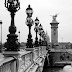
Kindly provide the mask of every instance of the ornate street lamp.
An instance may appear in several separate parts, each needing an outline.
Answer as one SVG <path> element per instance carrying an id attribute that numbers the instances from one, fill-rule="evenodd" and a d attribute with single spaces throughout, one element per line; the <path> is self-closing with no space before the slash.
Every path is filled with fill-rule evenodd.
<path id="1" fill-rule="evenodd" d="M 19 44 L 20 42 L 20 31 L 18 32 L 19 34 Z"/>
<path id="2" fill-rule="evenodd" d="M 33 48 L 33 43 L 32 45 L 33 40 L 30 38 L 32 38 L 31 31 L 31 27 L 34 23 L 31 17 L 32 17 L 33 11 L 33 10 L 30 6 L 29 4 L 28 7 L 26 10 L 27 17 L 26 20 L 26 24 L 29 28 L 29 32 L 27 42 L 26 47 L 29 48 Z"/>
<path id="3" fill-rule="evenodd" d="M 8 37 L 7 41 L 4 46 L 6 49 L 5 51 L 18 51 L 19 49 L 19 43 L 17 37 L 19 36 L 15 34 L 16 32 L 16 27 L 14 23 L 14 18 L 15 14 L 20 8 L 20 2 L 17 0 L 5 0 L 5 6 L 11 14 L 11 25 L 9 27 L 9 32 L 11 33 L 6 36 Z"/>
<path id="4" fill-rule="evenodd" d="M 36 33 L 35 43 L 35 47 L 38 47 L 39 46 L 37 34 L 38 30 L 38 26 L 39 22 L 38 18 L 36 16 L 35 23 L 35 28 L 34 29 Z"/>
<path id="5" fill-rule="evenodd" d="M 2 52 L 2 21 L 0 19 L 1 31 L 1 39 L 0 48 L 0 52 Z"/>
<path id="6" fill-rule="evenodd" d="M 39 33 L 40 31 L 39 35 L 40 35 L 39 43 L 40 47 L 42 44 L 42 40 L 41 39 L 43 28 L 41 24 L 39 26 Z"/>

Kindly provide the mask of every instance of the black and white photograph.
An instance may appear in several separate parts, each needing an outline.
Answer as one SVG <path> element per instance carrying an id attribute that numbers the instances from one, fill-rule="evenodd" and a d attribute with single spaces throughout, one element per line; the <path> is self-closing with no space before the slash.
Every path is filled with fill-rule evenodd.
<path id="1" fill-rule="evenodd" d="M 0 72 L 72 72 L 72 0 L 0 0 Z"/>

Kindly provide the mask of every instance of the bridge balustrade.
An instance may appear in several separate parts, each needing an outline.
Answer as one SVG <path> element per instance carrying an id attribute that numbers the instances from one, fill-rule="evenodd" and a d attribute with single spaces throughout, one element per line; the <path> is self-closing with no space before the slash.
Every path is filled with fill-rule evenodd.
<path id="1" fill-rule="evenodd" d="M 8 57 L 0 59 L 0 72 L 16 72 L 16 60 L 12 57 Z"/>
<path id="2" fill-rule="evenodd" d="M 1 53 L 5 56 L 4 57 L 0 59 L 0 72 L 40 72 L 41 71 L 42 72 L 45 58 L 46 54 L 46 47 L 44 46 L 39 46 L 41 47 L 37 47 L 30 49 L 31 48 L 27 49 L 27 48 L 19 52 L 5 52 Z"/>

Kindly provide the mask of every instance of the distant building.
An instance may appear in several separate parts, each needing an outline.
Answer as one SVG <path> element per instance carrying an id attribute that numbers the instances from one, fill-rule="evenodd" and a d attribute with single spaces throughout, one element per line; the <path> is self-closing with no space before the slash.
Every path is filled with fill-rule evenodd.
<path id="1" fill-rule="evenodd" d="M 70 42 L 59 42 L 58 45 L 58 49 L 72 49 L 72 43 Z M 50 49 L 51 47 L 52 49 L 52 43 L 51 42 L 48 44 Z"/>
<path id="2" fill-rule="evenodd" d="M 64 49 L 71 49 L 71 47 L 72 43 L 68 42 L 59 42 L 59 48 Z"/>

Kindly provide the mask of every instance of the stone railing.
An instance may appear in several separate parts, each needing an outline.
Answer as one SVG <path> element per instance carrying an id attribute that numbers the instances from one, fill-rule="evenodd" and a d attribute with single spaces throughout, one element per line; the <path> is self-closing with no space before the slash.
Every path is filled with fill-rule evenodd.
<path id="1" fill-rule="evenodd" d="M 12 57 L 4 57 L 6 58 L 0 59 L 0 72 L 16 72 L 16 60 Z"/>
<path id="2" fill-rule="evenodd" d="M 42 72 L 45 58 L 47 51 L 46 50 L 46 46 L 42 46 L 38 47 L 32 48 L 27 48 L 24 50 L 18 51 L 20 52 L 3 52 L 4 57 L 1 59 L 0 60 L 0 72 Z"/>

